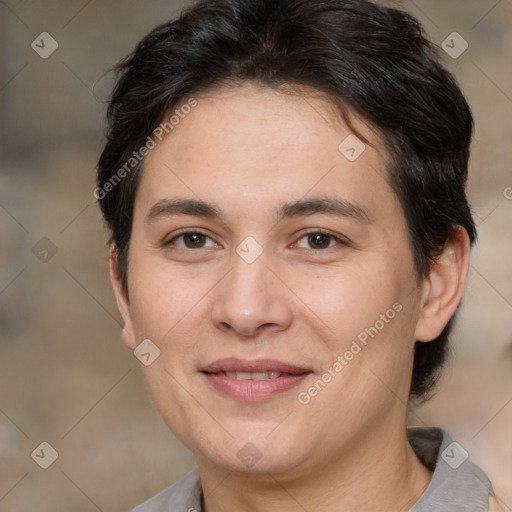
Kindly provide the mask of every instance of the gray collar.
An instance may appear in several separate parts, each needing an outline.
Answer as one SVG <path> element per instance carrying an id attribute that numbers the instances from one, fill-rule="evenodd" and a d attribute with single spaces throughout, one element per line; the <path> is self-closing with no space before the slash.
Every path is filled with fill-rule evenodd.
<path id="1" fill-rule="evenodd" d="M 429 485 L 425 491 L 409 512 L 487 512 L 489 508 L 489 497 L 494 495 L 491 483 L 483 471 L 477 466 L 468 460 L 468 454 L 464 447 L 454 441 L 447 432 L 439 428 L 431 427 L 425 428 L 408 428 L 407 433 L 410 444 L 420 460 L 433 471 L 433 476 Z"/>

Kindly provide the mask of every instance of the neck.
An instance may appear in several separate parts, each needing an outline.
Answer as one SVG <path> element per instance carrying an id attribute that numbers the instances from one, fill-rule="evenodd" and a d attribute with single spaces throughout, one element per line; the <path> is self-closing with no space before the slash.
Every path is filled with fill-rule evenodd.
<path id="1" fill-rule="evenodd" d="M 302 470 L 283 473 L 246 473 L 232 472 L 220 469 L 203 460 L 197 461 L 205 499 L 203 504 L 204 512 L 219 512 L 227 510 L 237 510 L 241 512 L 262 512 L 275 509 L 285 512 L 308 510 L 359 512 L 362 508 L 375 511 L 408 510 L 419 498 L 429 484 L 432 474 L 417 458 L 407 440 L 405 427 L 391 435 L 368 437 L 367 432 L 350 441 L 351 448 L 340 450 L 316 467 L 309 466 L 307 473 Z"/>

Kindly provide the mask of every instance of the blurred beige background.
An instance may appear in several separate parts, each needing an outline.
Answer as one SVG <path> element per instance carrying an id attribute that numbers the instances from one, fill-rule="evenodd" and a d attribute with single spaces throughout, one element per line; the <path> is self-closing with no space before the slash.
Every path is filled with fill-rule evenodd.
<path id="1" fill-rule="evenodd" d="M 102 144 L 103 116 L 112 81 L 104 72 L 130 50 L 151 27 L 176 15 L 188 1 L 53 0 L 43 1 L 11 0 L 0 2 L 0 115 L 1 145 L 0 182 L 0 512 L 40 511 L 53 512 L 125 511 L 176 480 L 193 467 L 193 458 L 162 423 L 146 396 L 136 358 L 120 342 L 120 321 L 108 280 L 106 236 L 93 195 L 95 166 Z M 479 227 L 479 242 L 473 253 L 471 274 L 453 343 L 453 355 L 434 400 L 410 413 L 411 424 L 444 426 L 491 478 L 504 509 L 512 511 L 512 175 L 511 152 L 512 122 L 512 0 L 407 0 L 393 3 L 410 11 L 423 23 L 432 40 L 439 45 L 454 31 L 470 45 L 456 60 L 443 52 L 445 65 L 456 75 L 473 109 L 477 128 L 473 148 L 469 193 Z M 58 453 L 58 459 L 45 471 L 30 456 L 41 442 L 48 442 Z M 43 31 L 49 33 L 59 47 L 44 60 L 31 46 L 34 40 L 40 54 L 56 45 L 48 36 L 38 37 Z"/>

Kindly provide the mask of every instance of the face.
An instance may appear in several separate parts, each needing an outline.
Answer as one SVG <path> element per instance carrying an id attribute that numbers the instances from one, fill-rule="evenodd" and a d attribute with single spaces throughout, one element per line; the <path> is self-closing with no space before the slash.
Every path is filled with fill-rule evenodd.
<path id="1" fill-rule="evenodd" d="M 354 120 L 355 127 L 371 142 L 364 148 L 345 125 L 335 118 L 331 105 L 319 96 L 298 97 L 251 85 L 198 96 L 198 105 L 148 154 L 136 198 L 128 268 L 129 300 L 123 295 L 114 276 L 119 304 L 126 324 L 122 339 L 132 350 L 146 338 L 160 349 L 160 356 L 142 370 L 153 401 L 171 430 L 203 463 L 248 473 L 299 474 L 344 458 L 365 440 L 384 436 L 403 428 L 422 299 L 422 287 L 417 282 L 404 214 L 386 176 L 386 149 L 364 123 Z"/>

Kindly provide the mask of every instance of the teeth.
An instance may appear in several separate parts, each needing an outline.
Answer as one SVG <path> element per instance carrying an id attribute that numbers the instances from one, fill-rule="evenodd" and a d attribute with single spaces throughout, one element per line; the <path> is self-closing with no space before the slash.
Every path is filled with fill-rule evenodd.
<path id="1" fill-rule="evenodd" d="M 269 372 L 225 372 L 225 375 L 230 378 L 238 380 L 261 380 L 274 379 L 280 376 L 282 373 L 275 371 Z"/>

